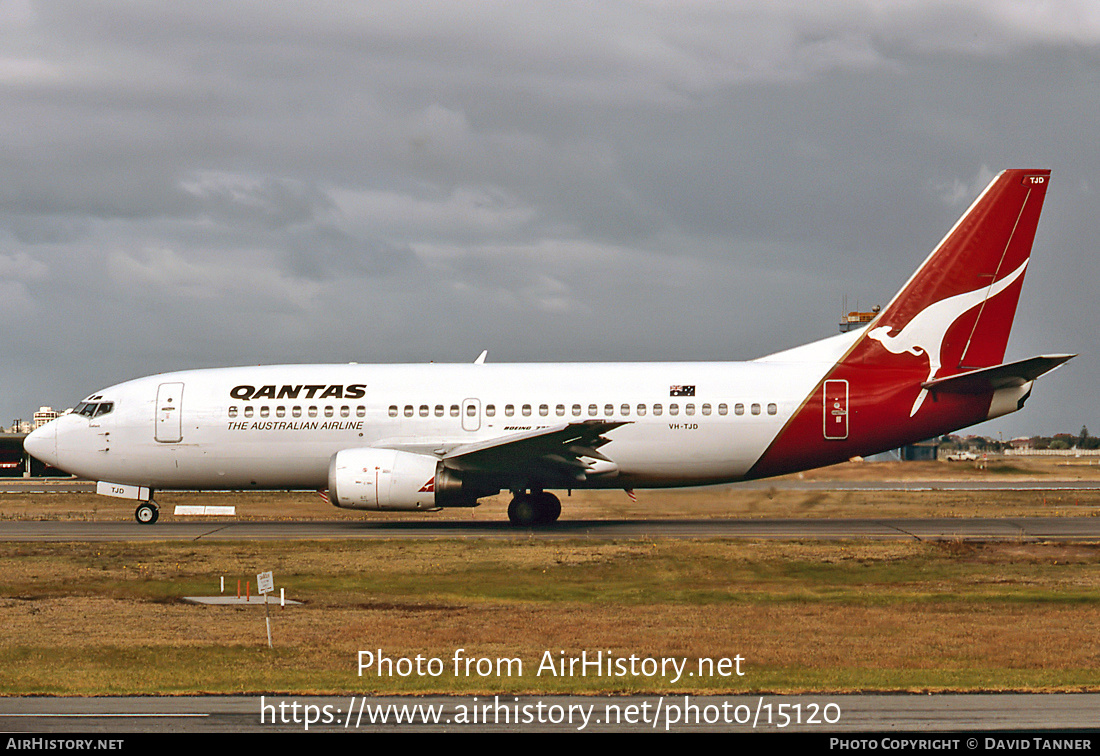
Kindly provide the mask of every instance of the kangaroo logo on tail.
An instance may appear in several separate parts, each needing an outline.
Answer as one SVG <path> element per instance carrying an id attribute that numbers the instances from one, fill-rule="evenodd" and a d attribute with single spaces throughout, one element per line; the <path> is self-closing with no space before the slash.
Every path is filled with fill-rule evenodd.
<path id="1" fill-rule="evenodd" d="M 929 372 L 927 380 L 933 379 L 941 367 L 943 342 L 950 327 L 964 314 L 976 306 L 998 295 L 1022 275 L 1028 263 L 1026 259 L 1017 269 L 992 285 L 946 298 L 929 306 L 920 312 L 895 335 L 890 335 L 891 326 L 881 326 L 868 332 L 867 337 L 881 343 L 883 347 L 893 354 L 909 353 L 917 356 L 926 355 L 929 360 Z M 914 416 L 923 403 L 928 392 L 922 388 L 910 412 L 910 417 Z"/>

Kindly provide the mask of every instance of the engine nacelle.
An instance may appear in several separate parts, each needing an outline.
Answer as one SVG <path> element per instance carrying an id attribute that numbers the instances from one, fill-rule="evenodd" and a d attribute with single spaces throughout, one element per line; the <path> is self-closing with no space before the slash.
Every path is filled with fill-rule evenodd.
<path id="1" fill-rule="evenodd" d="M 329 500 L 334 506 L 351 509 L 432 511 L 444 507 L 472 507 L 478 505 L 477 497 L 495 494 L 500 490 L 483 487 L 476 491 L 465 485 L 458 473 L 445 468 L 441 461 L 432 456 L 390 449 L 358 448 L 339 451 L 330 460 L 328 483 Z"/>

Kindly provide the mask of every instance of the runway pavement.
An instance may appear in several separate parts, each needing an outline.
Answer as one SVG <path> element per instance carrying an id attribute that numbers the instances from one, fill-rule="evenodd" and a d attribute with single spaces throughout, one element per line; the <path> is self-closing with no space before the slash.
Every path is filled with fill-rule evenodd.
<path id="1" fill-rule="evenodd" d="M 68 697 L 13 697 L 0 699 L 0 728 L 8 734 L 23 732 L 149 733 L 214 732 L 227 733 L 304 732 L 310 717 L 309 732 L 579 732 L 800 732 L 901 733 L 998 732 L 1011 738 L 1011 731 L 1058 733 L 1059 737 L 1096 729 L 1100 694 L 855 694 L 688 696 L 677 694 L 637 696 L 482 696 L 368 697 L 350 695 L 341 697 L 300 696 Z"/>
<path id="2" fill-rule="evenodd" d="M 96 483 L 72 478 L 0 478 L 0 493 L 94 493 L 96 489 Z"/>

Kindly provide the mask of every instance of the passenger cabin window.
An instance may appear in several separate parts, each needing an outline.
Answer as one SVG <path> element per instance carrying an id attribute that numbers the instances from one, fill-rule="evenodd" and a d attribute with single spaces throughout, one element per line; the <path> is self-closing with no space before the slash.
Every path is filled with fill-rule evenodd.
<path id="1" fill-rule="evenodd" d="M 662 404 L 658 403 L 653 405 L 653 414 L 656 416 L 660 416 L 663 412 L 663 408 Z"/>
<path id="2" fill-rule="evenodd" d="M 269 407 L 265 405 L 260 407 L 260 411 L 259 413 L 260 417 L 265 418 L 269 416 Z"/>
<path id="3" fill-rule="evenodd" d="M 514 407 L 511 403 L 505 406 L 505 415 L 509 417 L 514 416 Z"/>
<path id="4" fill-rule="evenodd" d="M 488 417 L 494 417 L 496 412 L 495 405 L 493 404 L 489 404 L 485 406 L 485 415 Z"/>
<path id="5" fill-rule="evenodd" d="M 285 417 L 286 411 L 285 406 L 279 405 L 281 406 L 277 406 L 275 411 L 276 417 L 282 418 Z"/>
<path id="6" fill-rule="evenodd" d="M 685 415 L 695 415 L 695 406 L 692 402 L 685 405 Z"/>
<path id="7" fill-rule="evenodd" d="M 450 416 L 454 417 L 458 417 L 460 413 L 459 410 L 459 406 L 456 404 L 450 406 L 449 411 Z"/>
<path id="8" fill-rule="evenodd" d="M 596 416 L 598 413 L 598 408 L 596 404 L 590 404 L 588 408 L 588 414 L 591 416 Z"/>
<path id="9" fill-rule="evenodd" d="M 627 416 L 630 414 L 630 404 L 622 404 L 620 409 L 622 415 Z"/>
<path id="10" fill-rule="evenodd" d="M 244 417 L 249 418 L 253 417 L 254 411 L 254 407 L 250 406 L 245 406 L 244 411 Z"/>
<path id="11" fill-rule="evenodd" d="M 366 410 L 365 406 L 359 405 L 356 410 L 356 416 L 363 419 L 366 415 Z"/>
<path id="12" fill-rule="evenodd" d="M 309 406 L 307 411 L 307 415 L 311 418 L 316 418 L 318 414 L 317 406 Z M 408 409 L 410 410 L 409 414 L 411 415 L 411 407 Z"/>
<path id="13" fill-rule="evenodd" d="M 541 404 L 539 407 L 539 416 L 547 416 L 549 413 L 549 407 L 545 404 Z"/>
<path id="14" fill-rule="evenodd" d="M 743 403 L 737 403 L 734 407 L 735 415 L 743 415 L 745 410 Z"/>
<path id="15" fill-rule="evenodd" d="M 708 416 L 711 414 L 711 405 L 708 403 L 704 403 L 701 407 L 701 411 L 703 415 Z"/>
<path id="16" fill-rule="evenodd" d="M 341 406 L 340 411 L 340 415 L 342 418 L 346 418 L 350 416 L 350 407 L 346 406 Z"/>
<path id="17" fill-rule="evenodd" d="M 726 403 L 722 403 L 718 405 L 718 415 L 724 416 L 728 414 L 728 407 Z"/>
<path id="18" fill-rule="evenodd" d="M 767 406 L 767 413 L 770 415 L 777 415 L 777 405 L 774 403 L 769 403 Z"/>
<path id="19" fill-rule="evenodd" d="M 669 405 L 669 414 L 674 416 L 679 414 L 679 405 L 674 403 Z"/>
<path id="20" fill-rule="evenodd" d="M 388 413 L 390 417 L 397 417 L 399 413 L 397 405 L 391 405 L 389 408 Z"/>
<path id="21" fill-rule="evenodd" d="M 607 416 L 612 416 L 614 413 L 614 405 L 610 404 L 605 404 L 604 409 L 604 414 Z"/>
<path id="22" fill-rule="evenodd" d="M 555 409 L 556 415 L 560 416 L 564 416 L 566 411 L 564 405 L 558 404 Z"/>
<path id="23" fill-rule="evenodd" d="M 761 411 L 761 406 L 757 403 L 753 403 L 751 406 L 751 413 L 754 415 L 759 415 Z"/>
<path id="24" fill-rule="evenodd" d="M 419 415 L 422 417 L 427 417 L 429 414 L 429 407 L 426 405 L 420 405 L 419 410 Z"/>
<path id="25" fill-rule="evenodd" d="M 231 418 L 236 418 L 238 414 L 238 408 L 235 406 L 230 406 L 228 409 L 228 416 Z"/>
<path id="26" fill-rule="evenodd" d="M 436 405 L 434 409 L 434 415 L 437 417 L 443 417 L 445 413 L 445 409 L 443 405 Z"/>
<path id="27" fill-rule="evenodd" d="M 297 418 L 301 416 L 302 410 L 300 406 L 294 406 L 291 411 L 292 417 Z M 396 407 L 393 407 L 394 415 L 396 415 Z"/>
<path id="28" fill-rule="evenodd" d="M 530 416 L 532 411 L 531 405 L 527 404 L 523 404 L 521 412 L 523 416 Z"/>
<path id="29" fill-rule="evenodd" d="M 414 408 L 410 405 L 405 405 L 403 413 L 405 417 L 412 417 L 414 414 Z"/>
<path id="30" fill-rule="evenodd" d="M 640 416 L 645 416 L 647 411 L 646 404 L 638 404 L 637 407 L 637 414 Z"/>
<path id="31" fill-rule="evenodd" d="M 331 406 L 326 406 L 324 409 L 324 415 L 327 419 L 333 417 L 334 413 L 334 408 Z"/>
<path id="32" fill-rule="evenodd" d="M 573 416 L 580 416 L 582 412 L 582 407 L 578 404 L 573 404 L 571 410 Z"/>

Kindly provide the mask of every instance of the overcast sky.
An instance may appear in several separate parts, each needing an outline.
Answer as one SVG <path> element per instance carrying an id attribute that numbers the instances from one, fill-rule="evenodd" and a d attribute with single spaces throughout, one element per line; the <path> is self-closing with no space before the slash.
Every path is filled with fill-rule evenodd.
<path id="1" fill-rule="evenodd" d="M 567 2 L 118 2 L 0 0 L 0 425 L 29 416 L 41 404 L 67 408 L 96 389 L 141 375 L 175 369 L 258 363 L 471 361 L 485 348 L 491 361 L 746 360 L 836 333 L 844 302 L 866 309 L 891 297 L 996 172 L 1009 166 L 1054 169 L 1007 357 L 1078 351 L 1082 356 L 1038 382 L 1025 411 L 977 428 L 996 436 L 1100 429 L 1096 390 L 1100 214 L 1100 3 L 1080 2 Z"/>

